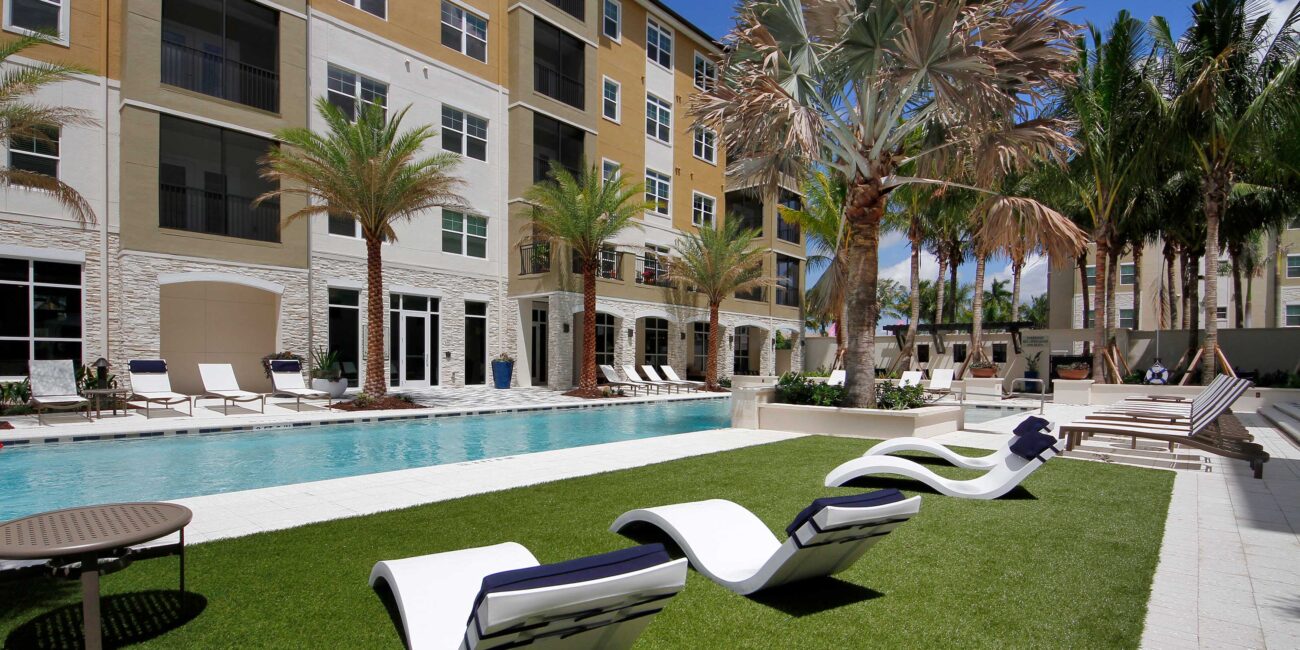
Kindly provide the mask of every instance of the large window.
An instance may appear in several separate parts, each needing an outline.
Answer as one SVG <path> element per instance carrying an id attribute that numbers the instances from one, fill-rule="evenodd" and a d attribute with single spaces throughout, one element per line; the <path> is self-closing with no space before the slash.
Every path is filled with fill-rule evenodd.
<path id="1" fill-rule="evenodd" d="M 641 362 L 646 365 L 661 366 L 668 366 L 668 321 L 660 318 L 645 318 L 644 323 L 644 353 Z"/>
<path id="2" fill-rule="evenodd" d="M 1300 327 L 1300 304 L 1289 304 L 1285 306 L 1285 316 L 1284 325 L 1287 327 Z"/>
<path id="3" fill-rule="evenodd" d="M 1008 348 L 1006 343 L 993 343 L 991 346 L 991 360 L 995 363 L 1006 363 L 1008 356 Z"/>
<path id="4" fill-rule="evenodd" d="M 673 37 L 673 32 L 668 28 L 661 25 L 652 19 L 647 18 L 647 37 L 646 49 L 649 60 L 653 61 L 666 68 L 672 69 Z"/>
<path id="5" fill-rule="evenodd" d="M 550 165 L 552 160 L 575 175 L 579 174 L 584 151 L 584 131 L 571 125 L 534 112 L 534 183 L 549 178 Z"/>
<path id="6" fill-rule="evenodd" d="M 1118 326 L 1121 328 L 1131 329 L 1136 327 L 1135 318 L 1135 310 L 1131 308 L 1122 308 L 1118 310 Z"/>
<path id="7" fill-rule="evenodd" d="M 693 81 L 696 88 L 707 91 L 712 89 L 716 81 L 717 77 L 716 64 L 705 55 L 696 51 L 694 61 L 694 76 Z"/>
<path id="8" fill-rule="evenodd" d="M 639 260 L 635 281 L 639 284 L 654 286 L 669 286 L 671 282 L 668 265 L 671 250 L 665 246 L 646 243 L 645 251 Z"/>
<path id="9" fill-rule="evenodd" d="M 667 175 L 647 168 L 646 173 L 646 201 L 653 204 L 653 212 L 666 216 L 670 215 L 671 180 Z"/>
<path id="10" fill-rule="evenodd" d="M 271 8 L 246 0 L 168 0 L 162 3 L 162 29 L 161 82 L 268 111 L 279 112 L 278 62 L 279 13 Z"/>
<path id="11" fill-rule="evenodd" d="M 58 41 L 66 43 L 68 35 L 68 14 L 66 5 L 69 0 L 8 0 L 5 4 L 4 24 L 6 28 L 19 32 L 53 34 Z"/>
<path id="12" fill-rule="evenodd" d="M 1295 255 L 1288 255 L 1286 259 L 1286 278 L 1300 278 L 1300 254 Z"/>
<path id="13" fill-rule="evenodd" d="M 82 361 L 82 268 L 80 264 L 13 258 L 0 258 L 0 303 L 5 307 L 0 312 L 0 378 L 23 378 L 29 374 L 28 360 L 72 359 L 79 366 Z"/>
<path id="14" fill-rule="evenodd" d="M 455 108 L 444 105 L 442 109 L 442 124 L 441 139 L 442 149 L 486 162 L 488 137 L 488 123 L 486 119 L 467 113 Z"/>
<path id="15" fill-rule="evenodd" d="M 694 134 L 693 152 L 696 157 L 711 163 L 716 164 L 716 132 L 705 127 L 695 127 Z"/>
<path id="16" fill-rule="evenodd" d="M 348 379 L 350 385 L 357 386 L 360 373 L 360 323 L 361 316 L 359 291 L 351 289 L 328 288 L 328 349 L 337 354 L 344 379 Z"/>
<path id="17" fill-rule="evenodd" d="M 648 136 L 665 143 L 671 143 L 672 104 L 652 94 L 647 93 L 646 104 L 646 132 Z"/>
<path id="18" fill-rule="evenodd" d="M 270 141 L 239 132 L 161 114 L 160 119 L 159 164 L 159 226 L 166 228 L 270 242 L 279 242 L 280 210 L 278 200 L 265 201 L 255 208 L 251 201 L 276 187 L 259 176 L 259 160 L 274 144 Z"/>
<path id="19" fill-rule="evenodd" d="M 330 103 L 337 107 L 351 120 L 356 120 L 359 108 L 374 106 L 384 109 L 387 101 L 388 85 L 334 65 L 330 64 L 327 71 L 327 98 Z"/>
<path id="20" fill-rule="evenodd" d="M 784 219 L 779 209 L 777 215 L 777 239 L 793 243 L 798 243 L 800 239 L 800 231 L 798 225 Z M 785 190 L 780 190 L 780 206 L 790 210 L 797 211 L 802 210 L 802 200 L 799 195 Z"/>
<path id="21" fill-rule="evenodd" d="M 687 370 L 693 376 L 703 376 L 706 372 L 709 347 L 709 322 L 693 322 L 692 333 L 692 362 Z"/>
<path id="22" fill-rule="evenodd" d="M 9 168 L 36 173 L 57 178 L 60 153 L 60 130 L 56 127 L 42 129 L 40 136 L 15 136 L 9 139 Z"/>
<path id="23" fill-rule="evenodd" d="M 621 40 L 621 29 L 622 7 L 620 0 L 603 0 L 603 18 L 602 29 L 605 36 L 612 39 L 617 40 Z"/>
<path id="24" fill-rule="evenodd" d="M 713 228 L 715 220 L 715 198 L 698 193 L 693 193 L 692 218 L 692 224 L 698 227 L 706 227 Z"/>
<path id="25" fill-rule="evenodd" d="M 544 21 L 534 20 L 534 79 L 536 92 L 582 110 L 585 105 L 585 45 L 577 38 Z"/>
<path id="26" fill-rule="evenodd" d="M 595 326 L 596 360 L 597 366 L 604 365 L 615 365 L 615 338 L 616 334 L 615 317 L 606 313 L 597 312 L 595 316 Z"/>
<path id="27" fill-rule="evenodd" d="M 795 307 L 799 307 L 801 293 L 799 273 L 800 266 L 799 259 L 778 254 L 776 258 L 776 274 L 777 278 L 776 293 L 776 302 L 780 305 Z"/>
<path id="28" fill-rule="evenodd" d="M 480 61 L 486 62 L 487 28 L 488 23 L 487 19 L 464 9 L 450 2 L 443 0 L 441 7 L 441 41 L 443 45 Z"/>
<path id="29" fill-rule="evenodd" d="M 487 218 L 443 209 L 443 217 L 442 252 L 479 258 L 486 258 L 487 232 Z"/>
<path id="30" fill-rule="evenodd" d="M 728 192 L 726 199 L 726 207 L 729 219 L 737 219 L 742 230 L 754 230 L 760 237 L 763 232 L 763 205 L 758 195 L 751 190 Z"/>
<path id="31" fill-rule="evenodd" d="M 1136 282 L 1136 267 L 1134 263 L 1119 263 L 1119 285 L 1134 285 Z"/>
<path id="32" fill-rule="evenodd" d="M 380 18 L 386 18 L 386 0 L 343 0 L 341 1 Z"/>
<path id="33" fill-rule="evenodd" d="M 605 77 L 603 80 L 602 103 L 602 114 L 605 118 L 615 122 L 619 122 L 621 118 L 621 108 L 620 104 L 621 88 L 621 84 L 612 79 Z"/>

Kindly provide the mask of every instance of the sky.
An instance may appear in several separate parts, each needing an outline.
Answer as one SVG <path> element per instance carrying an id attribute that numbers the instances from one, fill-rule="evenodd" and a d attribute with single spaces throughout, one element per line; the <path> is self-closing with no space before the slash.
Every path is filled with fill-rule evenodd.
<path id="1" fill-rule="evenodd" d="M 1127 8 L 1137 19 L 1145 21 L 1156 14 L 1167 18 L 1174 34 L 1180 34 L 1189 25 L 1191 1 L 1149 0 L 1139 3 L 1105 0 L 1082 3 L 1066 1 L 1068 5 L 1077 8 L 1071 15 L 1075 22 L 1093 24 L 1104 30 L 1114 19 L 1119 10 Z M 716 38 L 724 37 L 733 24 L 733 0 L 663 0 L 672 8 Z M 906 286 L 910 280 L 910 246 L 901 234 L 887 233 L 882 238 L 880 257 L 881 276 L 895 279 Z M 1022 301 L 1026 302 L 1047 290 L 1047 264 L 1044 258 L 1029 260 L 1022 276 Z M 1011 272 L 1007 259 L 997 259 L 988 263 L 986 286 L 994 280 L 1010 278 Z M 937 274 L 937 261 L 927 253 L 922 255 L 921 278 L 932 280 Z M 1261 0 L 1271 6 L 1275 18 L 1285 13 L 1298 0 Z M 973 282 L 974 263 L 967 263 L 959 269 L 959 279 L 965 283 Z M 821 273 L 811 270 L 808 280 L 809 287 Z"/>

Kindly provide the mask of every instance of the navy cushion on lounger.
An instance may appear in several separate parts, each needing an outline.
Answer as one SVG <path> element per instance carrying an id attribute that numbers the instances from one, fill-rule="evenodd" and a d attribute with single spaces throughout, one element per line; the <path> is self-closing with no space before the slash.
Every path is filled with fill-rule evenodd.
<path id="1" fill-rule="evenodd" d="M 786 528 L 787 535 L 793 535 L 802 526 L 825 508 L 831 506 L 846 508 L 863 508 L 884 505 L 904 500 L 904 496 L 898 489 L 883 489 L 864 494 L 833 497 L 825 497 L 814 500 L 808 507 L 804 508 Z"/>
<path id="2" fill-rule="evenodd" d="M 670 562 L 670 558 L 663 544 L 655 543 L 557 563 L 494 573 L 484 577 L 471 614 L 471 619 L 486 596 L 492 593 L 517 591 L 592 581 L 634 572 Z"/>
<path id="3" fill-rule="evenodd" d="M 1034 460 L 1056 443 L 1056 437 L 1043 433 L 1033 433 L 1019 436 L 1010 447 L 1012 453 L 1027 460 Z"/>
<path id="4" fill-rule="evenodd" d="M 270 360 L 271 371 L 274 373 L 296 373 L 301 372 L 301 365 L 299 361 L 295 360 Z"/>
<path id="5" fill-rule="evenodd" d="M 1032 433 L 1042 432 L 1046 429 L 1050 427 L 1050 422 L 1046 419 L 1035 416 L 1030 416 L 1015 427 L 1014 432 L 1016 436 L 1023 436 Z"/>
<path id="6" fill-rule="evenodd" d="M 168 372 L 165 360 L 133 360 L 129 361 L 129 371 L 138 374 L 159 374 Z"/>

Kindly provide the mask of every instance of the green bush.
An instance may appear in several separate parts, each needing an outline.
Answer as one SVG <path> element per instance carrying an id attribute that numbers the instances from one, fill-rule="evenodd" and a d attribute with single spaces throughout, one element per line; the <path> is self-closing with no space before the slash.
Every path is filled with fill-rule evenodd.
<path id="1" fill-rule="evenodd" d="M 25 379 L 20 382 L 11 382 L 0 384 L 0 409 L 6 409 L 26 404 L 30 398 L 30 386 L 28 380 Z"/>
<path id="2" fill-rule="evenodd" d="M 819 367 L 818 369 L 806 371 L 802 374 L 807 377 L 829 377 L 831 371 L 823 367 Z"/>
<path id="3" fill-rule="evenodd" d="M 776 386 L 777 397 L 779 402 L 793 404 L 824 406 L 838 406 L 843 402 L 844 394 L 844 386 L 833 386 L 820 382 L 811 381 L 808 375 L 800 373 L 786 373 L 781 376 Z"/>
<path id="4" fill-rule="evenodd" d="M 890 383 L 876 383 L 876 392 L 877 408 L 889 410 L 904 410 L 922 407 L 926 405 L 925 392 L 923 387 L 919 385 L 901 386 Z"/>
<path id="5" fill-rule="evenodd" d="M 732 378 L 728 377 L 723 377 L 718 379 L 718 386 L 725 388 L 732 388 Z"/>

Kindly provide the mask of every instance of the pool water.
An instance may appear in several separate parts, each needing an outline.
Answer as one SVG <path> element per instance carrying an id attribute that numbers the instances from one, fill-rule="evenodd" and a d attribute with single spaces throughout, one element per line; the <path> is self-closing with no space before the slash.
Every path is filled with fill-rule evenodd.
<path id="1" fill-rule="evenodd" d="M 1019 414 L 1028 413 L 1037 409 L 1022 407 L 1000 406 L 977 406 L 968 404 L 964 407 L 964 420 L 966 424 L 987 422 L 993 420 Z"/>
<path id="2" fill-rule="evenodd" d="M 0 521 L 49 510 L 96 503 L 174 499 L 590 445 L 726 427 L 730 426 L 730 399 L 709 400 L 401 421 L 103 441 L 9 446 L 0 451 Z"/>

